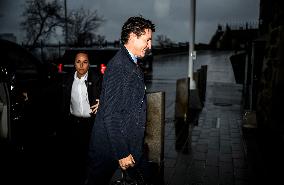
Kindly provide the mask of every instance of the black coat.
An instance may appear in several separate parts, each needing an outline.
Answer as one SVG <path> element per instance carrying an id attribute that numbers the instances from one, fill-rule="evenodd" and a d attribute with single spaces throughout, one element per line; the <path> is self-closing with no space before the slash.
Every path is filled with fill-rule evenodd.
<path id="1" fill-rule="evenodd" d="M 118 160 L 126 157 L 131 153 L 137 163 L 141 157 L 143 146 L 146 117 L 146 97 L 145 90 L 144 75 L 140 68 L 134 63 L 126 48 L 123 46 L 109 62 L 103 78 L 101 95 L 100 98 L 100 104 L 93 128 L 92 133 L 89 154 L 91 162 L 91 168 L 95 169 L 107 160 L 117 161 Z"/>

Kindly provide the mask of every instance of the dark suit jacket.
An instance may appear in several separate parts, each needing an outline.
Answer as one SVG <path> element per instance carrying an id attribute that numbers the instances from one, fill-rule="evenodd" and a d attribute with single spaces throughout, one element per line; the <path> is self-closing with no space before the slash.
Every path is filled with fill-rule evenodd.
<path id="1" fill-rule="evenodd" d="M 126 48 L 123 46 L 109 62 L 103 78 L 102 86 L 102 90 L 100 98 L 100 104 L 93 128 L 89 153 L 92 168 L 95 168 L 106 160 L 118 160 L 128 156 L 130 154 L 132 154 L 136 162 L 138 162 L 142 154 L 146 117 L 146 100 L 144 79 L 144 75 L 140 68 L 134 63 Z"/>
<path id="2" fill-rule="evenodd" d="M 91 71 L 91 69 L 89 69 L 88 73 L 88 77 L 86 83 L 88 94 L 88 95 L 90 106 L 94 105 L 96 103 L 96 99 L 99 99 L 100 94 L 101 90 L 101 82 L 102 80 L 100 75 Z M 70 114 L 70 110 L 71 94 L 72 86 L 74 79 L 74 73 L 71 73 L 67 75 L 63 82 L 62 101 L 63 99 L 62 106 L 63 113 L 66 117 L 67 116 Z"/>

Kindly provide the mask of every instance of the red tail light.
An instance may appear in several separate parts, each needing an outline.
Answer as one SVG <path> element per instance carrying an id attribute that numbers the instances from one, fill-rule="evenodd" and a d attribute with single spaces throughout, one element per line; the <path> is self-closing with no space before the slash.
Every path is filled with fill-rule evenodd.
<path id="1" fill-rule="evenodd" d="M 106 65 L 105 64 L 101 64 L 100 66 L 100 70 L 103 75 L 106 69 Z"/>
<path id="2" fill-rule="evenodd" d="M 61 73 L 62 71 L 62 67 L 63 65 L 62 64 L 58 64 L 58 72 Z"/>

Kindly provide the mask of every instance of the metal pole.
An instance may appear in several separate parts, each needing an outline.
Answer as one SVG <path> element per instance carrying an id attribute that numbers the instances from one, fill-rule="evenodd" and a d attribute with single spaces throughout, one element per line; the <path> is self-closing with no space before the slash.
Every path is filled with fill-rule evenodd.
<path id="1" fill-rule="evenodd" d="M 190 27 L 192 35 L 189 42 L 190 42 L 189 49 L 189 59 L 188 72 L 188 76 L 190 79 L 190 89 L 196 89 L 196 85 L 194 80 L 193 77 L 193 58 L 194 52 L 195 34 L 195 24 L 196 4 L 196 0 L 190 0 Z"/>
<path id="2" fill-rule="evenodd" d="M 254 57 L 255 43 L 252 43 L 251 56 L 251 66 L 250 70 L 251 69 L 250 81 L 249 98 L 249 110 L 252 111 L 253 109 L 253 94 L 254 78 Z"/>
<path id="3" fill-rule="evenodd" d="M 68 46 L 68 30 L 67 15 L 67 4 L 66 0 L 64 0 L 64 4 L 65 14 L 65 45 Z"/>

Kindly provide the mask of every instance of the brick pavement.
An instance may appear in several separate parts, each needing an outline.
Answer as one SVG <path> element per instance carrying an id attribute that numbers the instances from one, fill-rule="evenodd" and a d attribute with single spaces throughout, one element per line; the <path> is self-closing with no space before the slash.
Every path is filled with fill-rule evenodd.
<path id="1" fill-rule="evenodd" d="M 240 106 L 241 88 L 239 85 L 222 83 L 209 83 L 207 90 L 207 97 L 205 105 L 199 116 L 198 125 L 184 124 L 178 132 L 174 128 L 170 128 L 172 121 L 167 122 L 166 131 L 167 129 L 165 152 L 165 184 L 173 185 L 196 184 L 209 184 L 207 185 L 222 184 L 226 185 L 235 184 L 251 184 L 248 165 L 246 159 L 245 146 L 242 139 Z M 176 148 L 178 145 L 183 147 Z"/>
<path id="2" fill-rule="evenodd" d="M 208 65 L 207 82 L 207 88 L 205 105 L 199 115 L 198 124 L 175 123 L 173 119 L 166 119 L 165 136 L 165 161 L 164 184 L 171 185 L 239 185 L 254 184 L 254 176 L 252 172 L 251 166 L 246 157 L 246 145 L 243 139 L 241 121 L 241 106 L 242 86 L 234 82 L 230 76 L 232 72 L 231 64 L 226 57 L 223 61 L 219 61 L 213 65 Z"/>

